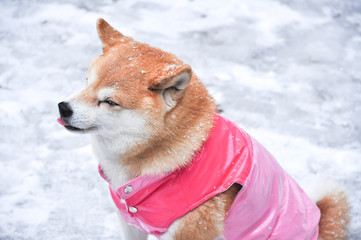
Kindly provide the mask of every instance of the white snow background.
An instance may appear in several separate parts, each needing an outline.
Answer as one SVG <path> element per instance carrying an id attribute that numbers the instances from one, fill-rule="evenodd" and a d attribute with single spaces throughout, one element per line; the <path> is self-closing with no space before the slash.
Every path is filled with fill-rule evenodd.
<path id="1" fill-rule="evenodd" d="M 302 186 L 319 185 L 321 181 L 341 183 L 348 190 L 352 209 L 350 239 L 361 239 L 361 123 L 361 0 L 312 0 L 306 1 L 290 0 L 237 0 L 171 1 L 153 0 L 97 1 L 79 0 L 55 1 L 16 1 L 0 0 L 0 239 L 121 239 L 120 230 L 107 185 L 97 172 L 97 162 L 91 151 L 89 136 L 69 133 L 55 121 L 58 116 L 57 103 L 84 87 L 87 69 L 92 59 L 101 52 L 101 45 L 96 33 L 95 20 L 101 16 L 123 33 L 173 53 L 190 65 L 206 85 L 223 111 L 223 115 L 234 121 L 264 144 L 282 165 Z"/>

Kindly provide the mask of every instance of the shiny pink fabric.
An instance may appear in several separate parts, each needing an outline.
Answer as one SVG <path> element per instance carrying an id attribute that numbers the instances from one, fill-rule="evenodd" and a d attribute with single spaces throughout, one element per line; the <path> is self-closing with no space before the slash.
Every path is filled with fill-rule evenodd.
<path id="1" fill-rule="evenodd" d="M 243 186 L 227 214 L 224 227 L 224 239 L 230 240 L 251 239 L 282 239 L 289 240 L 308 239 L 313 240 L 317 239 L 320 214 L 319 209 L 304 193 L 292 178 L 288 176 L 269 153 L 262 146 L 234 124 L 220 116 L 216 115 L 214 127 L 209 137 L 190 165 L 171 173 L 158 176 L 144 176 L 136 178 L 117 189 L 113 189 L 110 183 L 110 192 L 115 203 L 126 222 L 136 226 L 146 232 L 160 237 L 174 221 L 212 197 L 228 189 L 234 182 Z M 132 192 L 126 191 L 127 186 L 132 186 Z M 99 173 L 106 179 L 99 165 Z M 135 207 L 138 212 L 133 212 Z"/>

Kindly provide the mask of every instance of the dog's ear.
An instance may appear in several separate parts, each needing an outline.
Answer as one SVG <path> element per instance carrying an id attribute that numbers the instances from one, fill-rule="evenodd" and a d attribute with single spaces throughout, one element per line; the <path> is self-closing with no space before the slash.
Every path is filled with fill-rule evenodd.
<path id="1" fill-rule="evenodd" d="M 171 71 L 171 75 L 159 80 L 154 81 L 149 88 L 150 90 L 157 91 L 161 92 L 165 103 L 167 107 L 167 112 L 174 108 L 183 96 L 185 90 L 189 83 L 192 76 L 192 71 L 190 65 L 184 65 L 174 71 Z"/>
<path id="2" fill-rule="evenodd" d="M 97 21 L 97 29 L 98 35 L 102 43 L 103 51 L 105 51 L 109 49 L 112 46 L 118 42 L 116 41 L 118 41 L 124 37 L 121 33 L 116 30 L 103 19 L 101 18 L 100 17 Z"/>

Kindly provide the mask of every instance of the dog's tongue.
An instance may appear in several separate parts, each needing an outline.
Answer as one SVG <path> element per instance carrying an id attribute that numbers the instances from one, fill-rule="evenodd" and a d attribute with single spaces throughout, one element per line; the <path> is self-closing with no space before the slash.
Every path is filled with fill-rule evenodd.
<path id="1" fill-rule="evenodd" d="M 65 122 L 60 118 L 58 118 L 57 121 L 58 123 L 64 126 L 68 126 L 69 124 Z"/>

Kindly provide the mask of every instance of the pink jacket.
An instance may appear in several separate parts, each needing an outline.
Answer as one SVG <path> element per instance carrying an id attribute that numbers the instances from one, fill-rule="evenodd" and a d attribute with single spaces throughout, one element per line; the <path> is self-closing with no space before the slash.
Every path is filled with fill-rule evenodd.
<path id="1" fill-rule="evenodd" d="M 234 182 L 243 186 L 227 214 L 224 227 L 224 239 L 231 240 L 249 239 L 296 240 L 316 240 L 318 235 L 318 227 L 320 212 L 316 205 L 312 202 L 295 182 L 278 164 L 268 151 L 245 132 L 229 121 L 216 114 L 215 125 L 209 137 L 190 165 L 174 172 L 158 176 L 144 176 L 136 178 L 117 189 L 110 188 L 111 195 L 125 221 L 136 226 L 146 232 L 160 237 L 174 221 L 212 197 L 228 189 Z M 106 179 L 99 165 L 99 173 Z"/>

